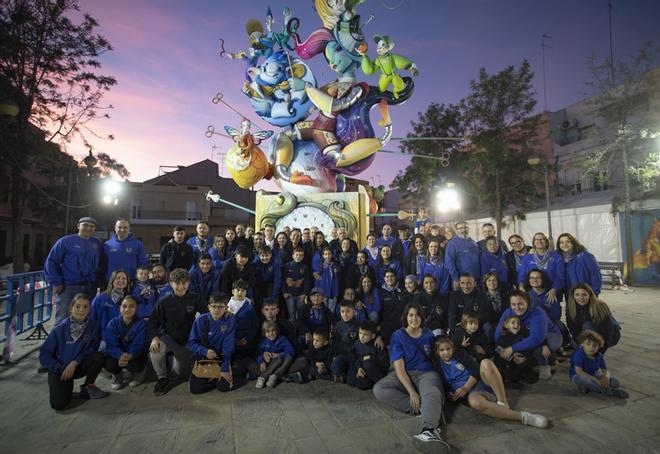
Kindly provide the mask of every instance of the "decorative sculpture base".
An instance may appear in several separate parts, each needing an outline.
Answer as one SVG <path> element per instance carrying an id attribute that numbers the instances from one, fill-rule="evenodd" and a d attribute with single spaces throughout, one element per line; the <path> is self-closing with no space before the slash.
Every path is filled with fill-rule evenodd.
<path id="1" fill-rule="evenodd" d="M 316 226 L 323 232 L 329 242 L 331 229 L 335 227 L 342 227 L 346 229 L 348 237 L 356 241 L 361 248 L 365 246 L 366 236 L 369 230 L 369 222 L 367 214 L 369 207 L 369 198 L 364 188 L 360 186 L 357 192 L 305 194 L 297 195 L 287 192 L 276 194 L 267 194 L 260 191 L 256 197 L 256 205 L 255 224 L 258 231 L 268 224 L 273 224 L 278 232 L 283 230 L 285 226 L 292 228 L 296 227 L 302 229 Z"/>

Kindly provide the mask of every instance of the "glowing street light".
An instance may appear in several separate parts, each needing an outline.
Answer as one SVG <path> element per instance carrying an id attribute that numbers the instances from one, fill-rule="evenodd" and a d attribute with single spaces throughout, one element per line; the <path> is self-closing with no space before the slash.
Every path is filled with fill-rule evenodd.
<path id="1" fill-rule="evenodd" d="M 436 195 L 437 201 L 437 208 L 440 212 L 445 213 L 453 210 L 457 211 L 461 209 L 460 196 L 459 192 L 454 188 L 452 183 L 448 183 L 446 188 L 441 189 Z"/>
<path id="2" fill-rule="evenodd" d="M 103 195 L 102 199 L 104 203 L 109 204 L 117 205 L 119 200 L 118 196 L 121 192 L 121 183 L 115 180 L 109 179 L 103 183 Z"/>

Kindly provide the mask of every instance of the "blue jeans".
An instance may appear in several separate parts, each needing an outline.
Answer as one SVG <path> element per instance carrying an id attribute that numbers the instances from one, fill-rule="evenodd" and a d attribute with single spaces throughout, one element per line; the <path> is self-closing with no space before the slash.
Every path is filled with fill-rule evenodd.
<path id="1" fill-rule="evenodd" d="M 561 333 L 552 332 L 548 332 L 546 338 L 546 343 L 551 352 L 555 352 L 561 347 L 563 340 Z M 542 353 L 542 349 L 543 345 L 541 345 L 533 350 L 533 355 L 539 366 L 545 366 L 549 364 L 548 359 L 544 357 Z"/>
<path id="2" fill-rule="evenodd" d="M 609 383 L 609 388 L 603 389 L 600 385 L 596 383 L 592 380 L 586 377 L 577 374 L 573 376 L 571 381 L 576 385 L 584 387 L 588 391 L 594 392 L 599 394 L 612 395 L 612 390 L 620 387 L 619 380 L 611 376 Z"/>
<path id="3" fill-rule="evenodd" d="M 56 296 L 56 302 L 57 306 L 56 311 L 56 324 L 67 317 L 69 313 L 69 305 L 74 296 L 79 293 L 82 293 L 87 295 L 90 301 L 96 296 L 96 283 L 86 283 L 77 285 L 65 284 L 62 292 Z"/>
<path id="4" fill-rule="evenodd" d="M 293 323 L 297 318 L 298 312 L 303 305 L 305 298 L 305 294 L 297 296 L 289 296 L 286 300 L 287 309 L 289 316 L 289 321 Z"/>

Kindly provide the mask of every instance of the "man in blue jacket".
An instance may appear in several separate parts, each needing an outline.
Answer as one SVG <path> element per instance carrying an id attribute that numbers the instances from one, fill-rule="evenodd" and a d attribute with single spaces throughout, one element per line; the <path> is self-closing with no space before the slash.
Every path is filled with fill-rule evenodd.
<path id="1" fill-rule="evenodd" d="M 81 217 L 77 223 L 78 233 L 61 237 L 53 246 L 46 260 L 44 271 L 47 283 L 53 287 L 57 305 L 56 324 L 66 318 L 69 304 L 74 295 L 81 293 L 86 294 L 91 300 L 96 294 L 101 275 L 102 253 L 102 246 L 101 241 L 93 236 L 97 223 L 93 217 Z"/>
<path id="2" fill-rule="evenodd" d="M 131 281 L 135 279 L 137 267 L 142 266 L 148 266 L 148 258 L 143 243 L 139 240 L 133 237 L 130 224 L 128 220 L 121 218 L 116 221 L 115 226 L 115 233 L 112 238 L 106 241 L 103 246 L 105 267 L 104 280 L 108 280 L 113 271 L 120 269 L 126 270 Z"/>
<path id="3" fill-rule="evenodd" d="M 205 221 L 199 221 L 196 227 L 196 231 L 197 235 L 188 239 L 186 243 L 192 247 L 194 258 L 194 264 L 197 264 L 202 253 L 208 253 L 213 246 L 213 238 L 210 234 L 210 225 Z"/>
<path id="4" fill-rule="evenodd" d="M 452 238 L 447 244 L 445 252 L 445 264 L 451 276 L 454 290 L 458 290 L 459 286 L 459 278 L 461 273 L 469 273 L 475 278 L 476 282 L 481 282 L 480 250 L 476 242 L 469 237 L 469 229 L 466 221 L 459 221 L 456 226 L 457 235 Z"/>

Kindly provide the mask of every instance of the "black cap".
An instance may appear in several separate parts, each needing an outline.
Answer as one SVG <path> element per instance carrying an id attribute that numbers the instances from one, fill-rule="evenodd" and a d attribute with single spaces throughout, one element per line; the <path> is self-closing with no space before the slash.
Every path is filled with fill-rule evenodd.
<path id="1" fill-rule="evenodd" d="M 96 227 L 97 223 L 97 222 L 95 218 L 90 216 L 84 216 L 86 217 L 82 217 L 78 220 L 78 224 L 85 222 L 94 224 Z"/>

